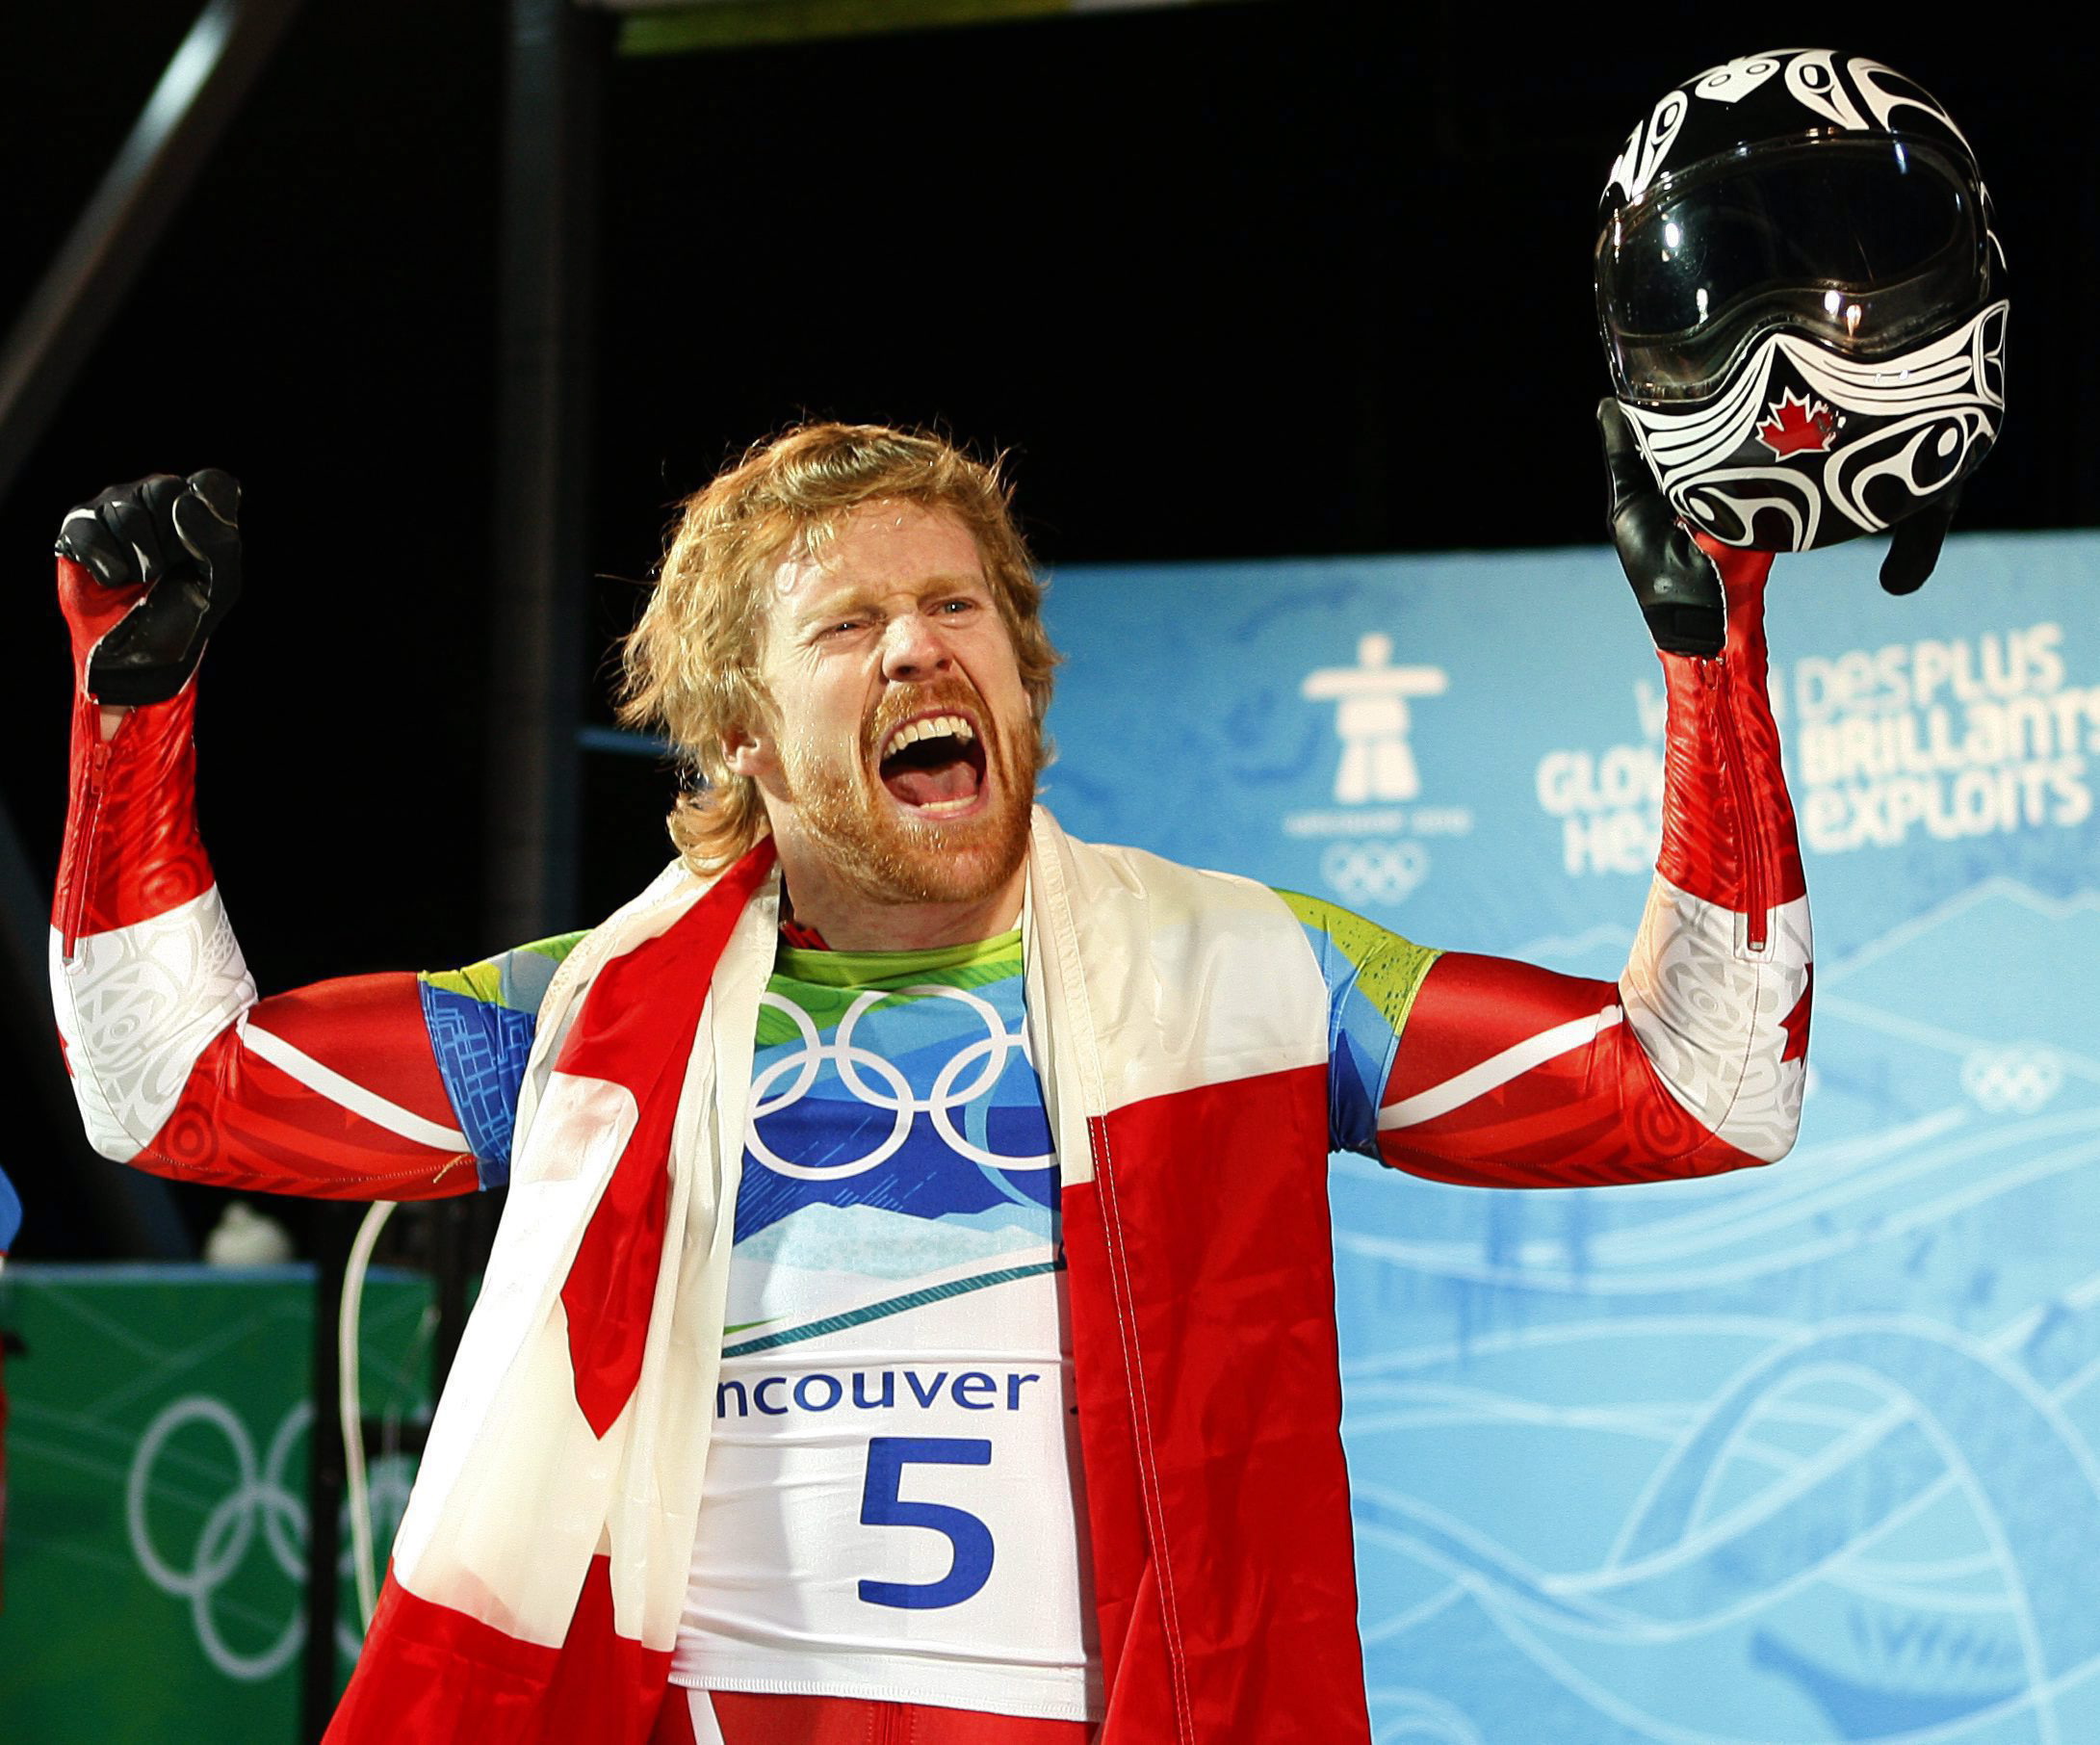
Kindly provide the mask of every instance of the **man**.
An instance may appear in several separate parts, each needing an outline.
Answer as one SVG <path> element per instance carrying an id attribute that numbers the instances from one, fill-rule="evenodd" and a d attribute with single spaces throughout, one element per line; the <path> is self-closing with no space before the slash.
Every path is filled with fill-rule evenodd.
<path id="1" fill-rule="evenodd" d="M 690 501 L 628 654 L 627 718 L 661 726 L 708 782 L 673 815 L 681 860 L 603 925 L 451 975 L 358 977 L 256 1001 L 194 828 L 190 720 L 200 643 L 239 578 L 234 488 L 222 473 L 119 487 L 66 520 L 59 568 L 79 676 L 71 809 L 52 961 L 61 1028 L 88 1127 L 107 1155 L 189 1180 L 348 1197 L 424 1197 L 510 1179 L 504 1222 L 333 1739 L 1005 1742 L 1367 1741 L 1339 1415 L 1324 1157 L 1345 1147 L 1450 1183 L 1561 1186 L 1698 1175 L 1777 1159 L 1792 1141 L 1805 1061 L 1809 946 L 1804 892 L 1765 685 L 1760 596 L 1770 559 L 1694 545 L 1654 496 L 1622 427 L 1606 415 L 1616 535 L 1660 642 L 1671 695 L 1663 857 L 1634 955 L 1618 985 L 1419 947 L 1323 902 L 1071 839 L 1033 801 L 1052 664 L 1035 581 L 998 476 L 940 441 L 876 427 L 812 426 L 763 447 Z"/>

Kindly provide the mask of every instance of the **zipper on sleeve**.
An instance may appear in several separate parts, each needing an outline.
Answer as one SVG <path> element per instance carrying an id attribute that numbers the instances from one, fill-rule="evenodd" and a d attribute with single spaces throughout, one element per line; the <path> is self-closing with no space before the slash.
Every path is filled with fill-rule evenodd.
<path id="1" fill-rule="evenodd" d="M 86 763 L 80 791 L 74 795 L 68 824 L 69 833 L 78 831 L 71 845 L 77 851 L 71 858 L 70 876 L 64 891 L 59 921 L 63 957 L 68 962 L 72 959 L 99 847 L 100 813 L 112 745 L 98 738 Z"/>
<path id="2" fill-rule="evenodd" d="M 1760 952 L 1767 949 L 1769 932 L 1768 872 L 1765 863 L 1763 836 L 1755 815 L 1740 734 L 1734 715 L 1729 676 L 1723 660 L 1703 662 L 1704 675 L 1712 692 L 1717 730 L 1733 804 L 1745 880 L 1745 900 L 1748 912 L 1747 943 L 1749 951 Z"/>

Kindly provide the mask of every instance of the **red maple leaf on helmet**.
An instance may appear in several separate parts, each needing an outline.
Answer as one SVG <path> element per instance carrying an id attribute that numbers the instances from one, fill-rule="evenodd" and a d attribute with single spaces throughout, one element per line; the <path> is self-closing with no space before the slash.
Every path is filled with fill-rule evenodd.
<path id="1" fill-rule="evenodd" d="M 1779 401 L 1768 406 L 1768 420 L 1755 427 L 1755 434 L 1779 459 L 1796 453 L 1828 451 L 1835 440 L 1838 420 L 1830 408 L 1820 401 L 1812 402 L 1786 390 Z"/>

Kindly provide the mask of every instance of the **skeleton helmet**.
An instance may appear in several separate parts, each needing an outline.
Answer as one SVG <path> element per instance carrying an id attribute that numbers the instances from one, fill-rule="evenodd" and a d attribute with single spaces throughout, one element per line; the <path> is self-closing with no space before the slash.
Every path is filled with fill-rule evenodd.
<path id="1" fill-rule="evenodd" d="M 1628 139 L 1604 189 L 1595 261 L 1599 315 L 1616 396 L 1668 502 L 1687 523 L 1731 545 L 1776 552 L 1809 550 L 1886 528 L 1931 504 L 1949 514 L 1954 491 L 1993 444 L 2003 418 L 2007 273 L 1971 147 L 1943 107 L 1914 83 L 1875 61 L 1820 49 L 1774 51 L 1716 66 L 1668 92 Z"/>

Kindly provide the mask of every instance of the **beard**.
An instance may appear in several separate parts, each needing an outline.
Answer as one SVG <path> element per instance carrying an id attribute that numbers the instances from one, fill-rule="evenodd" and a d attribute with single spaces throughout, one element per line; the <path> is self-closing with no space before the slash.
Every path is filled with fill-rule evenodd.
<path id="1" fill-rule="evenodd" d="M 972 902 L 988 898 L 1007 883 L 1025 859 L 1040 756 L 1039 738 L 1031 726 L 1011 735 L 994 718 L 972 687 L 953 678 L 886 696 L 865 723 L 861 741 L 848 760 L 819 749 L 796 736 L 781 742 L 781 768 L 803 833 L 832 872 L 870 900 L 886 903 Z M 985 761 L 986 808 L 968 819 L 921 818 L 891 794 L 876 773 L 876 751 L 898 723 L 924 710 L 944 706 L 966 709 L 976 723 Z"/>

